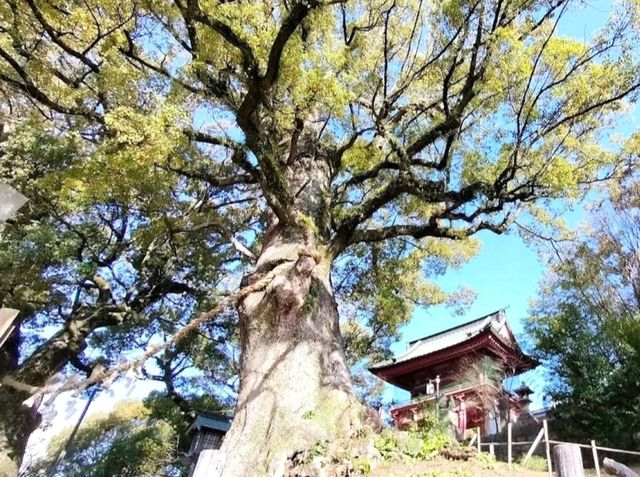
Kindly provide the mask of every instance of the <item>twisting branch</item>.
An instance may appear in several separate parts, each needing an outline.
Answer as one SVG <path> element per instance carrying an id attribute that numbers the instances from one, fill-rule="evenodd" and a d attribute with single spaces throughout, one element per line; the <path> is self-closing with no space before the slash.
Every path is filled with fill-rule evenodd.
<path id="1" fill-rule="evenodd" d="M 411 225 L 396 225 L 372 229 L 356 230 L 352 235 L 347 245 L 351 245 L 362 242 L 377 242 L 404 236 L 419 239 L 427 237 L 446 238 L 456 240 L 464 239 L 473 235 L 481 230 L 488 230 L 497 234 L 505 232 L 513 222 L 508 217 L 497 223 L 489 221 L 479 221 L 469 226 L 463 227 L 453 227 L 449 224 L 442 224 L 439 219 L 435 218 L 430 219 L 427 223 Z"/>
<path id="2" fill-rule="evenodd" d="M 37 6 L 34 0 L 26 0 L 26 1 L 38 22 L 39 22 L 51 40 L 65 52 L 80 61 L 94 72 L 99 72 L 100 68 L 98 64 L 93 61 L 84 54 L 75 50 L 68 45 L 61 38 L 62 34 L 55 30 L 55 29 L 46 19 L 43 14 Z"/>
<path id="3" fill-rule="evenodd" d="M 0 81 L 4 82 L 25 94 L 55 112 L 68 115 L 83 116 L 101 123 L 104 123 L 104 118 L 95 111 L 90 110 L 83 107 L 76 107 L 66 106 L 53 100 L 34 83 L 27 72 L 7 51 L 0 47 L 0 56 L 13 70 L 20 77 L 21 81 L 15 79 L 0 72 Z"/>
<path id="4" fill-rule="evenodd" d="M 251 174 L 239 174 L 224 176 L 211 173 L 204 171 L 199 171 L 187 169 L 169 164 L 170 165 L 159 165 L 157 166 L 168 171 L 174 172 L 188 178 L 200 180 L 205 182 L 215 187 L 219 187 L 223 188 L 240 185 L 248 185 L 257 183 L 257 180 Z"/>
<path id="5" fill-rule="evenodd" d="M 32 399 L 36 396 L 51 394 L 52 399 L 65 391 L 82 390 L 96 384 L 109 384 L 128 371 L 140 370 L 146 361 L 159 353 L 167 350 L 172 346 L 178 343 L 201 325 L 217 317 L 229 306 L 236 303 L 249 295 L 264 290 L 278 276 L 282 275 L 295 266 L 295 262 L 285 262 L 275 267 L 268 273 L 258 280 L 221 299 L 217 305 L 207 312 L 201 314 L 170 337 L 164 343 L 150 346 L 148 350 L 136 359 L 121 364 L 111 369 L 96 367 L 89 378 L 79 381 L 71 379 L 64 382 L 60 385 L 52 384 L 41 386 L 35 386 L 20 381 L 10 376 L 4 376 L 0 381 L 0 385 L 9 386 L 15 389 L 29 393 Z"/>
<path id="6" fill-rule="evenodd" d="M 213 229 L 220 233 L 223 237 L 227 239 L 239 253 L 255 262 L 257 258 L 248 248 L 237 239 L 225 225 L 218 221 L 208 221 L 188 228 L 175 229 L 174 232 L 179 233 L 188 233 L 198 231 L 200 230 Z"/>
<path id="7" fill-rule="evenodd" d="M 231 45 L 237 48 L 241 53 L 243 60 L 243 68 L 246 74 L 251 78 L 255 77 L 258 73 L 258 61 L 249 43 L 233 30 L 233 28 L 219 20 L 206 14 L 199 6 L 197 0 L 188 0 L 185 7 L 181 1 L 176 0 L 176 4 L 186 17 L 198 22 L 210 28 L 220 35 Z"/>
<path id="8" fill-rule="evenodd" d="M 227 137 L 216 136 L 200 131 L 195 130 L 191 128 L 184 129 L 184 134 L 192 141 L 223 147 L 233 150 L 242 150 L 245 148 L 242 144 Z"/>

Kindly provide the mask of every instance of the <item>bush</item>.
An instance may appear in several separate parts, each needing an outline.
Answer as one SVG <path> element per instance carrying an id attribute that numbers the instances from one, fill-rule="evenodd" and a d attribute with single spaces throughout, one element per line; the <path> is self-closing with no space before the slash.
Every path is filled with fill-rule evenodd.
<path id="1" fill-rule="evenodd" d="M 493 470 L 497 467 L 497 462 L 495 456 L 488 453 L 482 452 L 477 455 L 477 459 L 482 465 L 484 469 L 489 470 Z"/>
<path id="2" fill-rule="evenodd" d="M 424 428 L 420 428 L 417 430 L 406 432 L 387 429 L 381 433 L 375 442 L 375 446 L 384 459 L 402 458 L 407 457 L 411 459 L 422 460 L 431 460 L 438 456 L 444 448 L 457 445 L 457 443 L 448 433 L 437 430 L 428 430 Z"/>
<path id="3" fill-rule="evenodd" d="M 518 463 L 528 470 L 537 471 L 543 472 L 547 470 L 547 460 L 543 457 L 533 455 L 525 464 L 524 459 L 527 456 L 523 456 Z"/>
<path id="4" fill-rule="evenodd" d="M 376 448 L 384 459 L 388 459 L 394 455 L 397 451 L 398 447 L 398 443 L 397 432 L 390 429 L 385 429 L 377 438 L 374 444 Z"/>

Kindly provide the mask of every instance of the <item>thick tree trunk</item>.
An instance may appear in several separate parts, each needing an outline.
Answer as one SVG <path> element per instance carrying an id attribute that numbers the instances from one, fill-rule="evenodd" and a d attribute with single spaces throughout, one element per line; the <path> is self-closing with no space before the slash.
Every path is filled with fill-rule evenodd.
<path id="1" fill-rule="evenodd" d="M 30 434 L 37 428 L 40 422 L 40 417 L 38 413 L 21 404 L 30 396 L 3 385 L 0 389 L 0 431 L 0 477 L 15 477 L 20 466 Z"/>
<path id="2" fill-rule="evenodd" d="M 18 391 L 9 386 L 0 386 L 0 477 L 14 477 L 19 469 L 29 436 L 39 425 L 40 417 L 35 410 L 23 405 L 23 401 L 30 396 L 26 393 Z M 15 330 L 0 350 L 0 377 L 16 369 L 18 359 L 19 331 Z"/>
<path id="3" fill-rule="evenodd" d="M 269 243 L 258 263 L 257 271 L 248 281 L 257 280 L 276 264 L 283 270 L 265 290 L 249 295 L 240 303 L 242 356 L 240 393 L 233 423 L 224 441 L 219 468 L 207 474 L 228 477 L 262 476 L 279 477 L 283 476 L 288 458 L 316 443 L 347 437 L 352 429 L 359 424 L 360 406 L 352 391 L 350 375 L 341 343 L 337 309 L 330 281 L 330 261 L 321 248 L 311 248 L 312 244 L 290 243 L 278 237 Z"/>
<path id="4" fill-rule="evenodd" d="M 86 347 L 86 339 L 95 327 L 89 320 L 75 320 L 66 324 L 64 328 L 55 334 L 35 351 L 26 361 L 18 366 L 18 331 L 5 343 L 0 354 L 0 375 L 31 386 L 43 386 Z M 0 386 L 0 454 L 0 477 L 3 477 L 3 467 L 20 467 L 29 437 L 40 424 L 41 418 L 38 409 L 39 401 L 31 405 L 25 404 L 30 396 L 27 392 L 19 391 L 8 385 Z M 15 475 L 15 470 L 7 475 Z"/>
<path id="5" fill-rule="evenodd" d="M 330 174 L 327 162 L 309 157 L 298 157 L 287 171 L 286 182 L 295 193 L 294 214 L 298 219 L 299 224 L 283 226 L 275 220 L 266 235 L 262 251 L 253 274 L 245 279 L 247 285 L 255 282 L 271 272 L 276 272 L 276 276 L 266 288 L 244 298 L 238 307 L 241 321 L 241 380 L 237 406 L 232 426 L 224 441 L 218 463 L 207 475 L 229 477 L 281 477 L 285 471 L 288 459 L 316 443 L 348 438 L 352 431 L 360 426 L 361 408 L 352 390 L 351 379 L 341 341 L 337 307 L 330 280 L 330 272 L 333 256 L 327 247 L 330 225 L 327 210 L 330 199 Z"/>
<path id="6" fill-rule="evenodd" d="M 229 477 L 265 476 L 281 477 L 285 471 L 287 460 L 298 452 L 306 450 L 315 443 L 348 438 L 352 431 L 360 427 L 361 407 L 352 390 L 351 379 L 341 341 L 338 313 L 330 279 L 333 256 L 327 247 L 330 227 L 328 208 L 330 201 L 330 170 L 327 162 L 318 158 L 316 152 L 305 157 L 300 146 L 300 154 L 286 172 L 286 182 L 295 193 L 294 214 L 299 220 L 298 226 L 283 226 L 275 219 L 265 238 L 263 248 L 254 273 L 245 280 L 246 284 L 254 283 L 270 272 L 278 272 L 266 289 L 248 295 L 238 306 L 241 322 L 241 383 L 233 424 L 224 441 L 218 465 L 207 475 Z"/>

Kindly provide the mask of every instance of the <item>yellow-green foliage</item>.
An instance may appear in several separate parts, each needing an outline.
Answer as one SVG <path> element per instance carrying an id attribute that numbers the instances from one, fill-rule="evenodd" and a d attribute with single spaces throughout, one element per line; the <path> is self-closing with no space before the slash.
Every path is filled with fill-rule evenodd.
<path id="1" fill-rule="evenodd" d="M 353 286 L 348 296 L 352 303 L 358 303 L 358 311 L 351 314 L 347 307 L 342 330 L 350 351 L 356 355 L 361 354 L 375 355 L 377 350 L 371 346 L 370 332 L 367 326 L 374 323 L 380 333 L 380 337 L 396 336 L 401 326 L 409 321 L 415 305 L 427 306 L 438 304 L 445 304 L 457 310 L 462 309 L 472 301 L 475 296 L 474 292 L 462 284 L 455 290 L 445 290 L 432 280 L 449 269 L 456 269 L 476 255 L 480 247 L 480 241 L 473 239 L 450 240 L 429 238 L 414 242 L 417 246 L 410 249 L 405 242 L 387 243 L 383 249 L 375 245 L 368 256 L 364 260 L 359 253 L 349 258 L 357 265 L 357 269 L 348 268 Z M 370 315 L 366 315 L 368 322 L 363 322 L 362 315 L 366 311 L 370 311 Z M 365 267 L 365 260 L 369 260 Z"/>
<path id="2" fill-rule="evenodd" d="M 383 159 L 383 153 L 375 144 L 371 144 L 364 141 L 358 141 L 355 145 L 346 152 L 343 158 L 343 163 L 348 169 L 354 173 L 365 171 L 374 166 Z"/>
<path id="3" fill-rule="evenodd" d="M 444 428 L 428 426 L 411 431 L 400 431 L 393 429 L 386 429 L 378 436 L 374 445 L 384 459 L 395 460 L 431 460 L 436 458 L 445 447 L 449 447 L 457 445 L 455 441 Z"/>
<path id="4" fill-rule="evenodd" d="M 477 455 L 477 459 L 482 465 L 484 469 L 489 470 L 493 470 L 497 467 L 497 462 L 495 456 L 486 452 L 482 452 Z"/>
<path id="5" fill-rule="evenodd" d="M 520 459 L 519 464 L 525 468 L 531 470 L 539 472 L 543 472 L 547 470 L 547 460 L 543 457 L 534 455 L 529 458 L 525 464 L 524 460 L 525 455 Z"/>
<path id="6" fill-rule="evenodd" d="M 71 476 L 112 477 L 124 475 L 153 476 L 165 475 L 177 457 L 175 453 L 175 434 L 171 426 L 166 421 L 149 419 L 149 410 L 139 402 L 122 402 L 111 412 L 95 414 L 86 419 L 68 449 L 63 462 L 59 467 L 57 475 Z M 72 429 L 67 429 L 58 434 L 52 441 L 49 447 L 48 459 L 44 462 L 44 466 L 51 463 L 68 440 Z"/>
<path id="7" fill-rule="evenodd" d="M 202 19 L 189 24 L 188 36 L 179 3 L 151 0 L 132 3 L 107 0 L 72 1 L 62 9 L 44 3 L 35 11 L 22 0 L 13 8 L 0 8 L 0 21 L 11 26 L 0 33 L 0 47 L 24 69 L 17 72 L 10 62 L 0 62 L 0 73 L 15 82 L 26 75 L 43 96 L 74 119 L 69 122 L 53 121 L 67 135 L 85 133 L 97 120 L 104 129 L 101 141 L 88 140 L 82 151 L 83 162 L 52 182 L 62 185 L 61 195 L 78 201 L 89 195 L 116 198 L 153 192 L 153 188 L 174 181 L 156 167 L 195 153 L 187 147 L 184 128 L 216 122 L 216 135 L 229 138 L 229 129 L 239 130 L 235 117 L 249 83 L 247 61 L 259 76 L 266 73 L 273 46 L 290 6 L 281 2 L 221 2 L 209 0 L 198 3 Z M 345 150 L 335 174 L 338 178 L 369 171 L 384 161 L 398 163 L 406 146 L 446 118 L 441 104 L 443 81 L 451 71 L 447 93 L 452 99 L 462 93 L 471 64 L 470 40 L 459 45 L 451 38 L 453 32 L 473 36 L 469 2 L 438 0 L 425 5 L 417 1 L 354 0 L 347 2 L 308 2 L 309 12 L 283 46 L 277 78 L 257 112 L 264 142 L 254 153 L 281 154 L 297 119 L 309 124 L 330 119 L 335 122 L 323 128 L 323 146 L 342 144 L 353 131 L 365 131 Z M 538 3 L 525 6 L 512 3 L 502 5 L 501 18 L 515 18 L 487 33 L 483 39 L 482 66 L 466 115 L 468 127 L 451 142 L 451 163 L 446 167 L 452 188 L 478 183 L 491 188 L 508 168 L 515 168 L 505 190 L 513 191 L 530 186 L 544 197 L 577 199 L 598 172 L 612 167 L 620 157 L 603 147 L 600 131 L 625 110 L 624 101 L 606 101 L 600 106 L 593 105 L 630 88 L 638 70 L 627 50 L 632 35 L 615 36 L 624 11 L 617 12 L 590 42 L 557 35 L 553 17 L 536 24 Z M 393 202 L 407 221 L 426 221 L 443 211 L 445 202 L 425 200 L 419 193 L 399 196 Z M 56 42 L 39 40 L 40 30 L 33 27 L 38 16 L 49 28 L 74 35 L 61 35 Z M 629 33 L 636 25 L 636 4 L 628 2 L 618 8 L 627 9 Z M 339 201 L 332 212 L 339 220 L 357 209 Z M 372 195 L 388 184 L 382 179 L 354 192 Z M 437 160 L 441 145 L 422 151 L 422 160 Z M 444 295 L 431 287 L 423 291 L 437 303 L 444 301 Z M 388 225 L 394 214 L 383 210 L 374 222 Z M 450 223 L 451 236 L 465 236 L 460 224 Z M 473 13 L 491 15 L 492 4 L 482 5 Z M 393 119 L 376 117 L 391 106 Z M 84 62 L 70 51 L 88 53 Z M 550 127 L 559 116 L 571 119 Z M 224 95 L 211 86 L 228 88 Z M 380 84 L 385 72 L 390 84 Z M 584 61 L 592 53 L 597 59 Z M 390 54 L 395 63 L 387 65 Z M 424 170 L 413 171 L 417 178 Z"/>
<path id="8" fill-rule="evenodd" d="M 196 94 L 204 76 L 224 71 L 236 73 L 244 66 L 241 52 L 220 32 L 197 21 L 193 26 L 193 38 L 184 39 L 178 26 L 184 20 L 178 4 L 156 0 L 133 3 L 93 0 L 86 2 L 69 2 L 64 9 L 38 4 L 39 12 L 50 27 L 63 32 L 73 30 L 74 34 L 59 37 L 65 48 L 81 52 L 91 50 L 90 60 L 100 69 L 75 86 L 58 74 L 60 47 L 51 42 L 39 42 L 26 4 L 16 9 L 24 13 L 13 18 L 14 8 L 1 8 L 0 19 L 13 27 L 0 33 L 0 46 L 12 57 L 20 58 L 19 45 L 35 48 L 38 54 L 25 65 L 25 72 L 46 96 L 68 109 L 89 110 L 98 99 L 109 107 L 104 116 L 106 126 L 115 132 L 114 143 L 138 146 L 140 153 L 125 152 L 120 167 L 130 160 L 151 163 L 166 155 L 168 145 L 178 139 L 166 131 L 166 145 L 156 135 L 163 130 L 161 116 L 181 119 L 175 123 L 193 124 L 198 108 L 206 104 L 217 108 L 230 101 L 232 112 L 239 99 L 237 90 L 229 100 L 210 102 L 208 96 Z M 437 49 L 445 46 L 451 33 L 468 21 L 467 2 L 435 1 L 425 8 L 422 2 L 407 0 L 394 2 L 392 8 L 380 0 L 355 0 L 335 5 L 310 2 L 311 11 L 283 48 L 278 78 L 268 109 L 269 122 L 276 133 L 289 132 L 295 118 L 331 116 L 347 123 L 369 122 L 361 114 L 350 118 L 349 111 L 370 96 L 380 97 L 380 77 L 385 71 L 385 30 L 395 58 L 410 58 L 412 67 L 394 68 L 392 88 L 401 91 L 404 105 L 440 97 L 442 80 L 451 61 L 448 53 L 428 63 L 429 68 L 418 69 Z M 473 104 L 475 126 L 453 146 L 459 149 L 464 181 L 492 181 L 508 162 L 486 142 L 487 133 L 505 146 L 514 146 L 508 132 L 521 101 L 528 121 L 543 119 L 556 104 L 562 104 L 564 116 L 583 111 L 596 99 L 612 96 L 635 79 L 635 63 L 624 51 L 608 57 L 604 50 L 601 61 L 582 62 L 585 56 L 606 44 L 607 35 L 615 31 L 615 17 L 591 43 L 553 34 L 553 18 L 533 28 L 535 13 L 512 4 L 504 6 L 503 17 L 518 16 L 518 20 L 498 27 L 486 37 L 486 63 Z M 591 115 L 575 127 L 551 132 L 533 147 L 520 150 L 521 180 L 539 174 L 557 197 L 573 193 L 593 161 L 582 156 L 596 157 L 593 134 L 584 134 L 585 126 L 594 130 L 606 124 L 606 116 L 621 111 L 623 102 L 613 102 L 602 108 L 604 115 Z M 289 7 L 281 2 L 221 2 L 210 0 L 198 3 L 210 24 L 222 24 L 250 49 L 258 72 L 265 73 L 272 47 Z M 367 170 L 409 138 L 430 124 L 421 120 L 401 133 L 393 127 L 380 132 L 375 140 L 360 138 L 345 155 L 343 166 L 353 172 Z M 142 29 L 132 51 L 154 69 L 145 70 L 121 53 L 131 47 L 126 37 L 142 22 L 149 30 Z M 463 50 L 463 63 L 455 71 L 449 94 L 454 95 L 462 89 L 470 55 Z M 535 82 L 547 77 L 559 80 L 545 95 L 527 94 Z M 189 55 L 177 39 L 187 44 L 194 40 L 206 46 Z M 427 47 L 417 48 L 416 26 L 425 29 Z M 549 167 L 548 163 L 557 148 L 561 150 L 559 162 Z M 438 108 L 429 113 L 433 123 L 444 116 Z M 3 63 L 0 69 L 13 78 L 16 73 Z M 625 6 L 632 14 L 637 7 L 632 2 Z M 159 97 L 165 97 L 174 104 L 162 104 Z M 73 77 L 74 67 L 64 72 Z M 510 112 L 501 117 L 500 107 Z"/>

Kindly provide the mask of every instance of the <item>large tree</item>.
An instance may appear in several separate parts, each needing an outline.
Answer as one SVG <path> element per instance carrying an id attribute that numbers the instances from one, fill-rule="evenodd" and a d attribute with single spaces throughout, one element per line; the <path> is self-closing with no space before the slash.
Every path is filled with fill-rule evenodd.
<path id="1" fill-rule="evenodd" d="M 235 268 L 238 254 L 226 241 L 220 242 L 214 225 L 194 224 L 186 201 L 174 201 L 172 196 L 181 190 L 176 181 L 168 180 L 152 191 L 128 190 L 128 195 L 65 197 L 63 181 L 77 180 L 77 166 L 82 159 L 76 138 L 49 134 L 38 125 L 27 121 L 15 128 L 1 146 L 0 180 L 18 188 L 31 198 L 22 214 L 3 227 L 0 252 L 0 304 L 18 309 L 20 313 L 16 328 L 0 351 L 0 369 L 4 382 L 23 383 L 28 387 L 1 386 L 0 394 L 3 404 L 0 422 L 2 447 L 20 457 L 30 434 L 39 423 L 39 398 L 30 399 L 30 386 L 43 387 L 61 372 L 91 374 L 122 359 L 124 353 L 140 352 L 152 340 L 163 340 L 184 326 L 198 307 L 209 307 L 217 298 L 211 294 L 227 268 Z M 210 384 L 224 382 L 233 368 L 226 355 L 226 342 L 234 333 L 234 316 L 221 316 L 160 353 L 140 371 L 146 377 L 164 383 L 168 396 L 188 413 L 190 408 L 183 400 L 191 394 L 197 377 L 208 376 Z M 198 386 L 200 392 L 211 390 L 213 386 Z M 198 220 L 206 219 L 208 212 L 198 213 Z M 206 197 L 206 190 L 199 190 L 200 197 Z M 172 212 L 179 218 L 170 219 Z"/>
<path id="2" fill-rule="evenodd" d="M 240 323 L 241 381 L 234 423 L 224 443 L 219 472 L 223 476 L 281 475 L 289 456 L 313 443 L 348 435 L 360 426 L 360 408 L 352 390 L 348 363 L 342 345 L 332 274 L 339 274 L 341 290 L 368 291 L 354 294 L 357 304 L 350 310 L 352 335 L 361 346 L 392 335 L 409 314 L 411 301 L 443 302 L 443 294 L 418 280 L 420 270 L 430 273 L 458 259 L 451 245 L 481 230 L 503 232 L 518 213 L 537 212 L 536 203 L 579 195 L 583 186 L 615 175 L 624 169 L 622 158 L 597 146 L 603 133 L 640 87 L 636 50 L 638 13 L 636 2 L 622 2 L 608 24 L 587 43 L 558 36 L 558 22 L 571 7 L 565 0 L 440 0 L 436 1 L 322 0 L 252 2 L 241 1 L 145 0 L 139 2 L 7 0 L 0 10 L 0 82 L 21 117 L 34 116 L 54 137 L 76 137 L 82 145 L 75 173 L 59 184 L 62 195 L 77 198 L 141 197 L 176 180 L 186 188 L 172 196 L 177 203 L 191 196 L 190 187 L 207 186 L 207 199 L 172 214 L 197 217 L 203 206 L 226 241 L 253 261 L 246 269 L 236 305 Z M 363 318 L 356 306 L 361 303 L 369 313 Z"/>
<path id="3" fill-rule="evenodd" d="M 575 242 L 550 242 L 554 249 L 547 276 L 544 281 L 527 325 L 537 355 L 544 361 L 550 377 L 548 391 L 554 403 L 553 414 L 562 421 L 557 430 L 565 437 L 584 441 L 594 439 L 603 444 L 626 449 L 638 448 L 640 444 L 640 399 L 638 395 L 638 383 L 640 379 L 640 228 L 640 184 L 632 181 L 613 191 L 610 204 L 605 204 L 594 213 L 588 226 Z"/>

